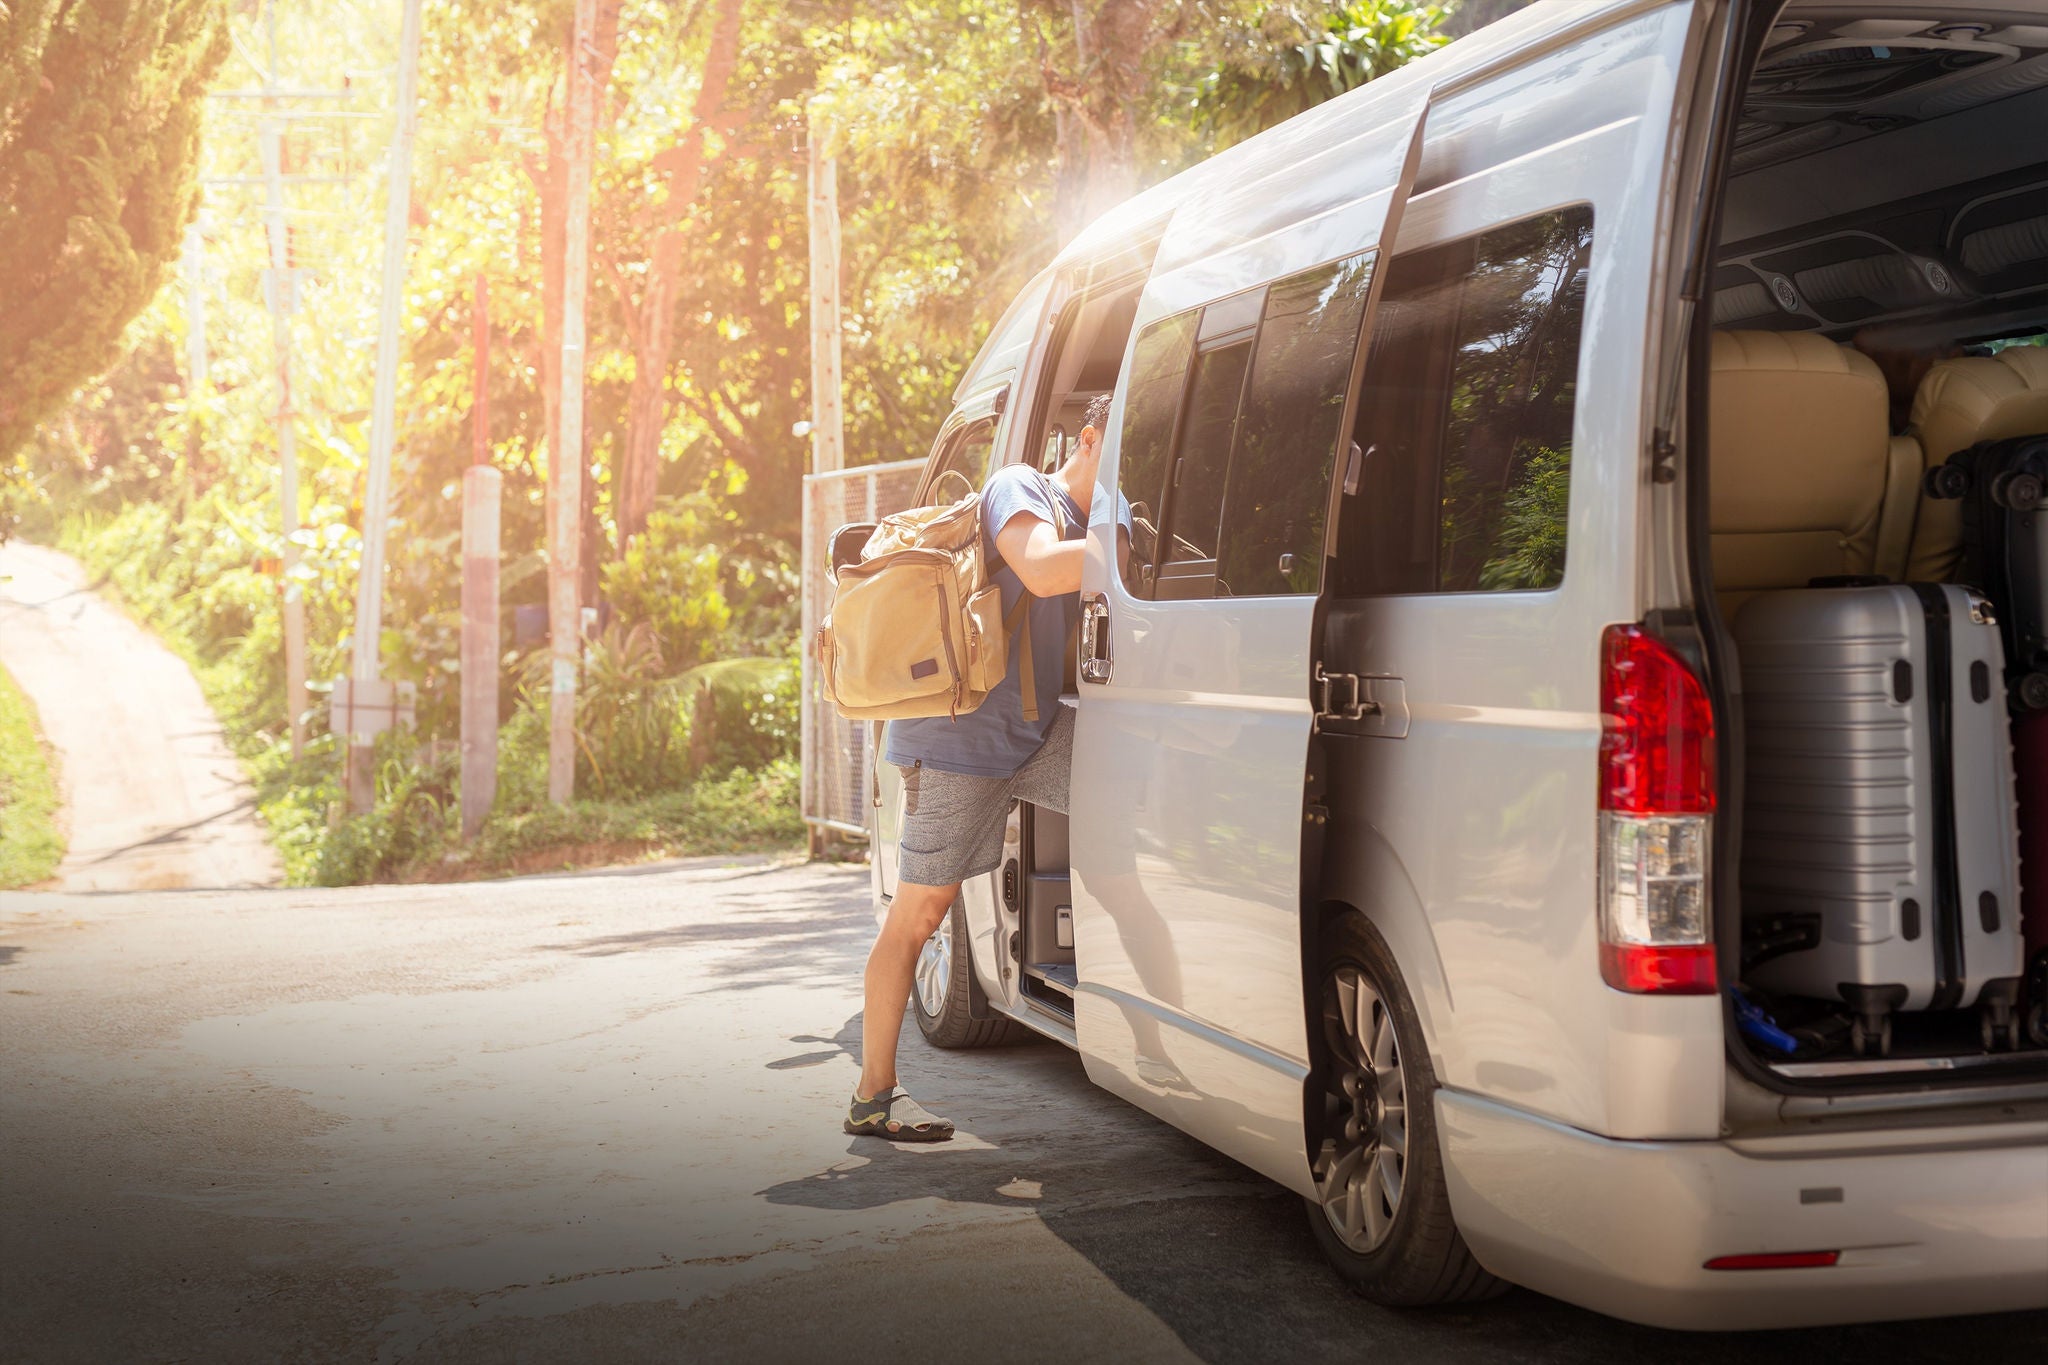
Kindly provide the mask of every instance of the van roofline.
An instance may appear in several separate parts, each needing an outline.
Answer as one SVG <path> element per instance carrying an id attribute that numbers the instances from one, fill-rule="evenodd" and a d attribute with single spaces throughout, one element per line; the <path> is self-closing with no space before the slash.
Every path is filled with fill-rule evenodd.
<path id="1" fill-rule="evenodd" d="M 1287 165 L 1384 121 L 1400 101 L 1418 105 L 1431 91 L 1448 92 L 1514 68 L 1634 15 L 1666 7 L 1675 0 L 1542 0 L 1453 42 L 1397 70 L 1291 118 L 1134 195 L 1093 220 L 1015 295 L 963 372 L 951 398 L 957 404 L 981 378 L 988 345 L 1001 334 L 1011 306 L 1037 288 L 1046 277 L 1128 248 L 1136 238 L 1161 230 L 1182 205 L 1205 195 L 1239 187 L 1244 174 L 1261 164 Z"/>
<path id="2" fill-rule="evenodd" d="M 1057 256 L 1049 269 L 1058 270 L 1115 251 L 1205 193 L 1241 183 L 1243 172 L 1260 163 L 1287 164 L 1384 120 L 1396 101 L 1418 102 L 1431 90 L 1445 91 L 1508 70 L 1633 15 L 1668 6 L 1674 0 L 1541 0 L 1388 74 L 1293 117 L 1203 161 L 1109 209 L 1083 229 Z"/>

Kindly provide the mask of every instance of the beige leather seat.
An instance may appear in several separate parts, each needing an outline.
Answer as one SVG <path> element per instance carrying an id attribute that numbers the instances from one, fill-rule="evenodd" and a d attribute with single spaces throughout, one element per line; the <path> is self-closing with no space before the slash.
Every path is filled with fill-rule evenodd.
<path id="1" fill-rule="evenodd" d="M 1804 587 L 1815 577 L 1874 573 L 1901 582 L 1907 558 L 1923 460 L 1914 440 L 1890 434 L 1886 384 L 1877 366 L 1867 356 L 1812 333 L 1728 331 L 1715 333 L 1712 344 L 1710 520 L 1715 581 L 1725 615 L 1758 590 Z"/>
<path id="2" fill-rule="evenodd" d="M 2048 347 L 2013 347 L 1993 357 L 1961 357 L 1932 366 L 1916 393 L 1911 420 L 1930 468 L 1979 441 L 2048 433 Z M 1944 582 L 1952 578 L 1960 560 L 1961 522 L 1960 503 L 1928 498 L 1921 508 L 1910 559 L 1911 581 Z"/>

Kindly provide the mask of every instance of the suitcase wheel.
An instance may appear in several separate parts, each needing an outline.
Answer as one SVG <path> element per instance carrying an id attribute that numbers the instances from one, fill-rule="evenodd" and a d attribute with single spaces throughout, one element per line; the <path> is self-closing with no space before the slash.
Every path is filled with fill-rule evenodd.
<path id="1" fill-rule="evenodd" d="M 1889 1015 L 1879 1016 L 1873 1023 L 1860 1016 L 1851 1024 L 1850 1039 L 1852 1048 L 1858 1055 L 1883 1057 L 1889 1055 L 1892 1039 L 1892 1021 Z"/>
<path id="2" fill-rule="evenodd" d="M 2031 511 L 2041 503 L 2044 493 L 2043 480 L 2036 474 L 2023 470 L 2010 470 L 1993 477 L 1990 490 L 1992 500 L 1996 505 L 2015 511 Z"/>
<path id="3" fill-rule="evenodd" d="M 2032 672 L 2022 677 L 2018 682 L 2017 695 L 2021 706 L 2028 710 L 2048 709 L 2048 673 Z"/>
<path id="4" fill-rule="evenodd" d="M 1968 494 L 1971 482 L 1969 474 L 1965 469 L 1953 464 L 1944 464 L 1928 470 L 1923 479 L 1923 491 L 1925 496 L 1937 500 L 1959 500 Z"/>

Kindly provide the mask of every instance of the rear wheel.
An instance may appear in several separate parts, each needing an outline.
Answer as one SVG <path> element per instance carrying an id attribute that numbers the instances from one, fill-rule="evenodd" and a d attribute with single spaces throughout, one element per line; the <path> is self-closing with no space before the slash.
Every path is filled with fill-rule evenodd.
<path id="1" fill-rule="evenodd" d="M 1435 1084 L 1416 1012 L 1385 944 L 1362 916 L 1346 914 L 1326 934 L 1320 1004 L 1321 1143 L 1312 1167 L 1319 1193 L 1307 1203 L 1308 1218 L 1325 1255 L 1359 1294 L 1381 1304 L 1406 1307 L 1474 1301 L 1498 1294 L 1508 1286 L 1482 1269 L 1459 1235 L 1451 1213 L 1432 1109 Z"/>
<path id="2" fill-rule="evenodd" d="M 994 1046 L 1018 1040 L 1023 1034 L 1018 1024 L 992 1012 L 974 974 L 962 903 L 957 898 L 940 924 L 923 946 L 913 976 L 912 1005 L 921 1033 L 932 1045 L 950 1050 Z"/>

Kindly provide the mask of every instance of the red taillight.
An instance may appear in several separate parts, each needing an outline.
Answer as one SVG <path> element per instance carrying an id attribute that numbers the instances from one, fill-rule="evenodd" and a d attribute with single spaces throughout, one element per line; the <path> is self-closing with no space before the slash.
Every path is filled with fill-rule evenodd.
<path id="1" fill-rule="evenodd" d="M 1601 809 L 1629 815 L 1709 814 L 1715 809 L 1713 712 L 1701 682 L 1667 646 L 1635 625 L 1608 626 L 1603 638 L 1602 705 L 1603 715 Z"/>
<path id="2" fill-rule="evenodd" d="M 1838 1264 L 1841 1253 L 1837 1251 L 1809 1251 L 1802 1252 L 1754 1253 L 1716 1257 L 1705 1262 L 1705 1268 L 1712 1270 L 1754 1270 L 1828 1267 Z"/>
<path id="3" fill-rule="evenodd" d="M 1633 993 L 1712 994 L 1718 989 L 1713 945 L 1699 944 L 1666 946 L 1604 943 L 1600 946 L 1603 979 L 1618 989 Z"/>
<path id="4" fill-rule="evenodd" d="M 1711 994 L 1717 989 L 1714 953 L 1708 934 L 1707 875 L 1715 795 L 1713 714 L 1705 689 L 1693 672 L 1662 642 L 1633 625 L 1609 627 L 1602 638 L 1602 738 L 1600 751 L 1601 887 L 1601 976 L 1612 988 L 1632 993 Z"/>

